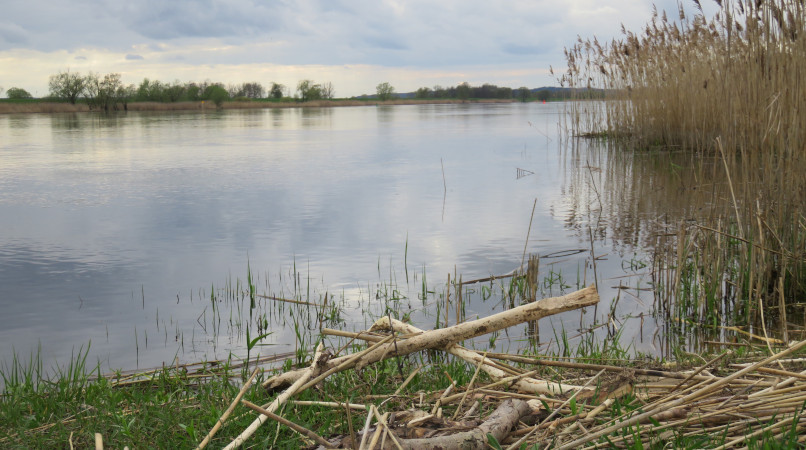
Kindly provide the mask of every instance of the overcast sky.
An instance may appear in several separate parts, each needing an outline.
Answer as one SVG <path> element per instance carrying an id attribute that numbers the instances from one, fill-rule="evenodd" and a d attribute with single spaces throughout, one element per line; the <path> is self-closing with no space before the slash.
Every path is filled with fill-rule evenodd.
<path id="1" fill-rule="evenodd" d="M 4 0 L 0 17 L 0 87 L 22 87 L 36 96 L 46 95 L 48 76 L 63 70 L 106 73 L 120 72 L 124 82 L 137 84 L 144 78 L 182 82 L 209 80 L 230 83 L 257 81 L 267 87 L 273 80 L 293 88 L 301 78 L 333 83 L 337 98 L 374 92 L 376 84 L 389 81 L 399 92 L 408 92 L 423 86 L 451 86 L 466 81 L 475 86 L 486 82 L 515 88 L 558 85 L 549 72 L 550 65 L 557 71 L 564 68 L 563 48 L 572 46 L 578 36 L 608 40 L 619 34 L 621 24 L 636 31 L 650 19 L 653 2 L 645 0 L 504 0 L 157 0 Z M 655 1 L 659 9 L 677 12 L 676 1 Z"/>

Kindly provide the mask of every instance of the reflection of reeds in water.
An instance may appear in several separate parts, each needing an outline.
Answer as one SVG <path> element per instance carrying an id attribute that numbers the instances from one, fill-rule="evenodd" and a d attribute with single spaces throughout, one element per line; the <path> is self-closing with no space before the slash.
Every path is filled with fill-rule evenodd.
<path id="1" fill-rule="evenodd" d="M 725 319 L 743 324 L 757 322 L 762 313 L 782 330 L 787 330 L 786 309 L 806 316 L 801 300 L 806 293 L 806 146 L 806 87 L 799 78 L 806 68 L 806 9 L 799 1 L 723 1 L 721 13 L 710 21 L 701 15 L 690 17 L 681 9 L 673 20 L 664 13 L 657 14 L 641 33 L 625 31 L 623 38 L 604 45 L 595 39 L 579 43 L 567 52 L 569 70 L 561 81 L 575 87 L 610 88 L 613 100 L 596 104 L 579 104 L 569 123 L 577 134 L 588 132 L 616 137 L 619 144 L 631 149 L 663 149 L 666 155 L 655 154 L 646 162 L 659 164 L 652 178 L 642 177 L 643 166 L 621 168 L 622 181 L 607 173 L 609 183 L 624 183 L 623 189 L 601 191 L 618 197 L 631 209 L 623 217 L 611 216 L 626 231 L 639 226 L 626 223 L 637 218 L 636 211 L 654 212 L 670 229 L 643 238 L 655 236 L 656 269 L 670 272 L 661 281 L 663 304 L 679 301 L 669 315 L 692 319 L 699 324 L 720 325 Z M 610 158 L 643 158 L 633 153 L 609 153 Z M 674 215 L 666 219 L 658 215 L 666 212 Z"/>

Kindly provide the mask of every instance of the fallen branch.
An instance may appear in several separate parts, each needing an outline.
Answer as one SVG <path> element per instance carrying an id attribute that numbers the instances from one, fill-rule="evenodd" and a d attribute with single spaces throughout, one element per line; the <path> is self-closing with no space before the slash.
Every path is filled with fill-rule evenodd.
<path id="1" fill-rule="evenodd" d="M 591 306 L 600 302 L 596 288 L 592 285 L 584 289 L 559 297 L 554 297 L 527 304 L 480 319 L 466 322 L 442 329 L 432 330 L 399 342 L 384 344 L 365 354 L 360 358 L 344 365 L 353 355 L 344 356 L 328 361 L 326 371 L 339 367 L 339 371 L 356 367 L 360 369 L 369 364 L 380 361 L 388 357 L 401 356 L 426 349 L 437 349 L 444 348 L 461 341 L 497 331 L 526 322 L 533 321 L 552 315 L 584 307 Z M 292 383 L 304 374 L 304 370 L 288 371 L 269 379 L 262 386 L 274 388 Z"/>
<path id="2" fill-rule="evenodd" d="M 498 381 L 509 377 L 504 371 L 493 365 L 481 355 L 474 351 L 465 348 L 454 343 L 440 349 L 445 351 L 464 360 L 473 365 L 478 366 L 494 380 Z M 556 395 L 571 391 L 580 391 L 583 387 L 572 385 L 555 383 L 528 377 L 517 378 L 513 383 L 513 386 L 522 391 L 537 394 Z M 382 317 L 375 322 L 369 331 L 390 330 L 393 326 L 395 330 L 402 331 L 408 334 L 423 333 L 419 329 L 409 324 L 393 319 L 390 324 L 388 317 Z"/>

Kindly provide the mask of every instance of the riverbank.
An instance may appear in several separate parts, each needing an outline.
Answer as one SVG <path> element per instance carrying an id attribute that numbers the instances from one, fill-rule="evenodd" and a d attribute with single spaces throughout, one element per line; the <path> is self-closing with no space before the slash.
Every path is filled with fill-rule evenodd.
<path id="1" fill-rule="evenodd" d="M 319 100 L 306 102 L 286 101 L 267 101 L 263 100 L 249 101 L 227 101 L 222 104 L 221 109 L 254 109 L 332 107 L 395 105 L 437 104 L 486 103 L 515 103 L 515 99 L 472 99 L 468 100 L 446 99 L 399 99 L 383 101 L 373 100 L 335 99 L 333 100 Z M 0 114 L 49 113 L 65 113 L 92 112 L 87 105 L 82 103 L 74 104 L 33 100 L 24 102 L 0 102 Z M 177 102 L 173 103 L 151 102 L 139 102 L 129 103 L 126 108 L 129 111 L 175 111 L 206 110 L 215 111 L 218 107 L 211 101 L 197 101 L 195 102 Z"/>
<path id="2" fill-rule="evenodd" d="M 323 329 L 316 340 L 325 343 L 326 352 L 305 351 L 244 360 L 234 359 L 165 366 L 151 370 L 105 374 L 87 365 L 86 352 L 79 351 L 70 364 L 44 380 L 42 360 L 14 361 L 0 370 L 6 386 L 0 398 L 0 445 L 4 448 L 90 448 L 101 443 L 110 448 L 236 448 L 235 441 L 259 448 L 314 448 L 319 441 L 331 448 L 412 448 L 448 448 L 459 441 L 474 443 L 470 448 L 586 448 L 607 447 L 740 448 L 793 447 L 806 442 L 803 398 L 806 394 L 803 359 L 794 359 L 806 340 L 788 347 L 761 346 L 758 339 L 740 344 L 725 342 L 700 355 L 690 355 L 675 362 L 624 356 L 627 350 L 614 343 L 602 342 L 570 358 L 557 353 L 479 353 L 450 345 L 400 356 L 414 342 L 429 334 L 447 335 L 465 323 L 412 336 L 412 325 L 381 318 L 370 331 L 354 333 Z M 294 384 L 299 390 L 273 383 L 300 372 L 303 382 Z M 254 413 L 253 409 L 273 410 L 272 420 Z"/>

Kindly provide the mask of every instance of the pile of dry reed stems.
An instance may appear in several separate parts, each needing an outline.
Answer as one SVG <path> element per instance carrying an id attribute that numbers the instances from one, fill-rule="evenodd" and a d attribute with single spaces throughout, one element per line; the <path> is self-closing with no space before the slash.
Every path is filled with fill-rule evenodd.
<path id="1" fill-rule="evenodd" d="M 697 368 L 681 371 L 602 365 L 498 353 L 478 353 L 460 346 L 458 341 L 561 311 L 596 304 L 598 297 L 593 287 L 566 296 L 538 301 L 482 319 L 426 332 L 392 318 L 380 318 L 371 329 L 357 333 L 324 329 L 321 334 L 364 340 L 370 345 L 359 353 L 329 358 L 320 344 L 309 368 L 279 374 L 265 381 L 263 387 L 278 388 L 290 385 L 270 403 L 260 406 L 241 400 L 242 404 L 259 414 L 254 423 L 225 448 L 236 448 L 245 443 L 259 426 L 270 419 L 299 433 L 312 445 L 320 448 L 405 449 L 486 448 L 491 435 L 506 448 L 518 448 L 525 443 L 556 448 L 594 448 L 598 445 L 629 446 L 639 441 L 645 445 L 693 436 L 713 436 L 711 442 L 723 448 L 737 448 L 762 435 L 769 440 L 794 433 L 799 442 L 806 442 L 806 421 L 801 415 L 806 396 L 806 360 L 792 357 L 806 347 L 804 340 L 769 357 L 737 365 L 725 365 L 726 352 Z M 363 426 L 350 422 L 350 435 L 325 438 L 276 414 L 278 407 L 337 372 L 361 368 L 377 361 L 427 349 L 444 351 L 464 360 L 476 370 L 468 385 L 460 386 L 448 378 L 432 391 L 406 395 L 404 390 L 421 368 L 407 374 L 394 394 L 383 398 L 368 396 L 363 405 L 334 402 L 297 402 L 297 407 L 314 404 L 368 412 Z M 560 370 L 553 379 L 539 377 L 548 370 Z M 241 398 L 240 394 L 219 423 L 223 422 Z M 215 432 L 214 428 L 199 448 L 203 448 Z"/>

